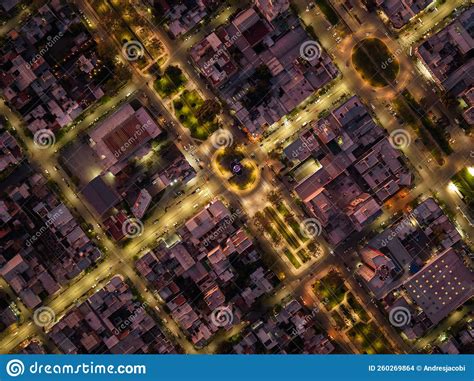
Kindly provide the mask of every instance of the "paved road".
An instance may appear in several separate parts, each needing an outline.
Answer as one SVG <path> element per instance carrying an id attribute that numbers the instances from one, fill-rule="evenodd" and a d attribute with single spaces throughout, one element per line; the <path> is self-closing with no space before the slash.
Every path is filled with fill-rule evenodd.
<path id="1" fill-rule="evenodd" d="M 55 298 L 46 302 L 60 316 L 69 308 L 105 283 L 110 276 L 119 272 L 130 278 L 151 306 L 158 306 L 162 303 L 151 293 L 147 291 L 145 283 L 134 271 L 133 258 L 136 253 L 154 245 L 157 237 L 196 212 L 196 204 L 200 207 L 216 195 L 223 195 L 234 205 L 245 204 L 245 199 L 230 193 L 215 176 L 209 179 L 209 170 L 198 171 L 197 179 L 192 182 L 193 187 L 199 186 L 203 189 L 202 194 L 188 194 L 177 207 L 163 215 L 163 210 L 158 210 L 145 226 L 144 233 L 123 248 L 108 239 L 98 224 L 98 219 L 61 179 L 66 174 L 52 170 L 56 164 L 54 154 L 48 159 L 43 151 L 35 150 L 30 140 L 21 133 L 22 140 L 28 142 L 30 158 L 34 165 L 42 170 L 47 169 L 54 180 L 58 182 L 67 202 L 77 208 L 86 221 L 93 223 L 101 238 L 101 243 L 106 247 L 108 255 L 104 262 L 95 269 L 76 280 L 68 287 L 60 291 Z M 326 45 L 334 37 L 326 30 L 324 20 L 314 14 L 304 13 L 303 20 L 317 24 L 315 28 L 324 45 L 333 55 L 343 74 L 343 80 L 338 80 L 326 95 L 322 97 L 320 103 L 311 104 L 291 121 L 264 140 L 261 149 L 255 145 L 249 145 L 248 149 L 254 149 L 261 163 L 269 159 L 267 154 L 283 141 L 301 129 L 303 123 L 315 118 L 318 112 L 330 107 L 342 96 L 352 90 L 368 102 L 375 102 L 379 106 L 381 94 L 374 94 L 371 89 L 359 87 L 360 83 L 350 68 L 345 69 L 346 58 L 338 44 Z M 429 189 L 439 189 L 463 163 L 462 159 L 467 152 L 461 148 L 468 142 L 458 131 L 456 153 L 441 170 L 429 162 L 425 152 L 413 146 L 406 153 L 409 158 L 422 165 L 423 188 L 417 187 L 418 191 Z M 133 84 L 128 84 L 104 109 L 120 103 L 128 93 L 142 90 L 157 105 L 168 120 L 173 120 L 182 138 L 181 149 L 193 143 L 188 131 L 181 126 L 166 109 L 157 95 L 149 86 L 150 77 L 134 69 Z M 177 63 L 183 68 L 186 74 L 204 95 L 209 98 L 214 96 L 187 60 L 186 49 L 194 40 L 185 41 L 180 49 L 176 49 L 177 41 L 171 41 L 166 34 L 154 26 L 153 32 L 163 41 L 168 52 L 173 52 L 167 63 Z M 26 338 L 36 334 L 43 335 L 32 322 L 21 325 L 15 337 L 0 338 L 1 351 L 9 352 Z M 284 285 L 313 277 L 316 270 L 320 271 L 337 264 L 333 256 L 328 255 L 330 248 L 323 243 L 325 251 L 323 267 L 319 262 L 305 268 L 302 273 L 289 275 Z M 169 320 L 166 326 L 172 333 L 175 339 L 191 354 L 196 351 L 187 340 L 181 338 L 179 329 L 170 317 L 161 311 L 160 318 Z M 192 153 L 202 160 L 207 169 L 212 148 L 208 140 Z M 368 297 L 363 291 L 357 294 L 379 322 L 387 321 L 379 311 L 372 306 Z M 98 33 L 104 38 L 110 39 L 110 35 L 101 27 L 97 17 L 85 2 L 80 2 L 88 17 L 96 21 L 99 26 Z M 406 350 L 397 333 L 388 324 L 383 324 L 382 329 L 399 348 Z M 79 133 L 86 129 L 97 114 L 93 113 L 91 117 L 78 125 L 71 133 L 67 135 L 65 141 L 75 138 Z M 265 191 L 275 188 L 268 174 L 264 174 L 260 190 Z M 20 121 L 0 102 L 0 111 L 4 111 L 16 127 L 21 125 Z M 445 191 L 440 191 L 441 196 L 451 206 L 461 204 Z M 389 125 L 383 125 L 390 130 L 398 126 L 392 119 L 381 113 L 380 118 L 390 120 Z M 345 273 L 351 286 L 355 290 L 357 286 L 350 275 Z M 232 120 L 227 114 L 224 118 L 228 126 L 232 124 Z M 289 195 L 284 188 L 277 184 L 288 199 Z M 185 155 L 192 161 L 192 156 L 185 150 Z M 218 24 L 218 20 L 205 29 L 211 28 Z M 208 30 L 202 30 L 196 39 L 200 37 Z M 115 40 L 116 48 L 120 51 L 120 44 Z M 157 225 L 151 222 L 159 217 Z M 220 18 L 227 17 L 227 13 L 223 13 Z M 236 133 L 237 143 L 241 141 Z"/>

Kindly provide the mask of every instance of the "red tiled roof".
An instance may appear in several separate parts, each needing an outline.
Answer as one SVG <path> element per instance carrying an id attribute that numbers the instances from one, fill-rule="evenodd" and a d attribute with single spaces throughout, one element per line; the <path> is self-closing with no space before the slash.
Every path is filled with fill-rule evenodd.
<path id="1" fill-rule="evenodd" d="M 121 126 L 115 129 L 105 136 L 103 140 L 106 145 L 118 158 L 125 157 L 139 146 L 150 136 L 146 129 L 137 118 L 133 115 L 122 123 Z"/>
<path id="2" fill-rule="evenodd" d="M 116 215 L 109 218 L 104 221 L 104 223 L 107 228 L 107 230 L 112 236 L 116 241 L 118 241 L 124 237 L 124 232 L 123 234 L 122 226 L 125 221 L 128 217 L 123 213 L 121 212 Z"/>

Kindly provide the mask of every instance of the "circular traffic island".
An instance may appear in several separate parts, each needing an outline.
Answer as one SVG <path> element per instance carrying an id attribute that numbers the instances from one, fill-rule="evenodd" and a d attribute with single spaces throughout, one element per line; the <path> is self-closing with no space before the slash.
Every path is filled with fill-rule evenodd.
<path id="1" fill-rule="evenodd" d="M 373 87 L 385 87 L 392 83 L 396 78 L 399 72 L 399 63 L 395 56 L 390 51 L 386 44 L 381 40 L 377 38 L 368 38 L 361 41 L 354 46 L 352 54 L 352 62 L 354 67 L 361 77 Z"/>
<path id="2" fill-rule="evenodd" d="M 237 188 L 241 191 L 247 191 L 253 188 L 256 182 L 257 178 L 258 169 L 251 159 L 244 158 L 235 168 L 237 171 L 233 172 L 233 176 L 228 180 L 231 185 Z"/>
<path id="3" fill-rule="evenodd" d="M 245 157 L 244 153 L 240 149 L 233 147 L 227 147 L 219 149 L 217 152 L 215 159 L 219 169 L 223 174 L 228 175 L 232 175 L 237 169 L 238 163 L 240 163 Z"/>
<path id="4" fill-rule="evenodd" d="M 219 149 L 216 153 L 215 158 L 215 162 L 219 175 L 225 179 L 233 191 L 241 192 L 244 191 L 246 192 L 252 190 L 255 186 L 259 177 L 258 168 L 256 164 L 251 159 L 247 158 L 239 148 L 231 147 Z"/>

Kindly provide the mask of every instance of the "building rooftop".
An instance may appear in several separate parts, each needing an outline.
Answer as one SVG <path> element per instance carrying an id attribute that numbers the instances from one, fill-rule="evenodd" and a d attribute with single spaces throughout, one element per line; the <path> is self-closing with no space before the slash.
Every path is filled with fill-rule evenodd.
<path id="1" fill-rule="evenodd" d="M 406 290 L 416 304 L 421 307 L 434 325 L 438 323 L 458 307 L 474 296 L 474 274 L 467 268 L 459 254 L 452 248 L 448 248 L 435 257 L 418 272 L 403 283 Z"/>
<path id="2" fill-rule="evenodd" d="M 474 61 L 469 58 L 474 48 L 474 37 L 471 30 L 474 26 L 474 8 L 470 7 L 451 23 L 443 29 L 426 40 L 418 47 L 417 52 L 420 57 L 438 82 L 448 91 L 452 91 L 456 97 L 464 92 L 471 89 L 474 84 L 474 79 L 471 74 L 474 69 Z"/>
<path id="3" fill-rule="evenodd" d="M 90 132 L 89 135 L 93 142 L 92 147 L 101 161 L 101 165 L 104 171 L 110 170 L 114 173 L 112 166 L 126 159 L 151 139 L 155 138 L 163 132 L 156 122 L 144 107 L 142 106 L 135 110 L 129 102 L 122 106 L 114 113 L 108 117 Z"/>
<path id="4" fill-rule="evenodd" d="M 389 18 L 395 28 L 401 28 L 407 23 L 415 16 L 432 2 L 432 0 L 402 0 L 404 1 L 396 0 L 377 0 L 377 5 L 381 6 L 384 11 Z"/>
<path id="5" fill-rule="evenodd" d="M 121 199 L 120 195 L 111 187 L 107 184 L 101 176 L 97 176 L 88 184 L 84 188 L 81 192 L 86 199 L 94 209 L 100 216 L 104 215 L 108 210 L 116 205 Z"/>

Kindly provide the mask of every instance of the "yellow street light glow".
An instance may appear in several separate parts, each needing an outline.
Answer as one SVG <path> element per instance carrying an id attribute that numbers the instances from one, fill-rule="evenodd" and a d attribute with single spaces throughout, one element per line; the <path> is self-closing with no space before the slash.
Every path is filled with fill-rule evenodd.
<path id="1" fill-rule="evenodd" d="M 452 182 L 450 182 L 448 186 L 448 189 L 453 192 L 458 192 L 458 187 Z"/>
<path id="2" fill-rule="evenodd" d="M 469 174 L 472 176 L 474 176 L 474 167 L 468 167 L 467 169 Z"/>
<path id="3" fill-rule="evenodd" d="M 462 200 L 464 197 L 460 191 L 459 190 L 457 186 L 452 182 L 450 182 L 448 186 L 448 189 L 453 192 L 457 194 Z"/>

